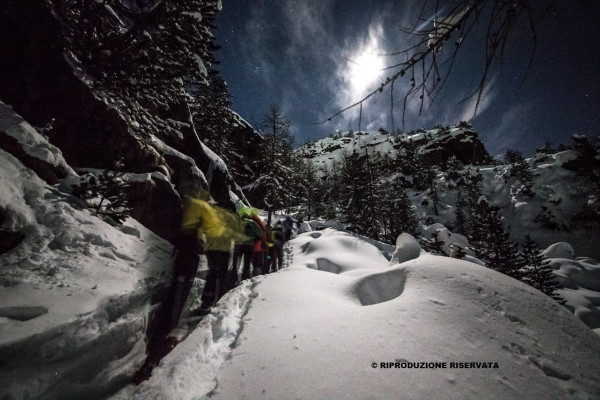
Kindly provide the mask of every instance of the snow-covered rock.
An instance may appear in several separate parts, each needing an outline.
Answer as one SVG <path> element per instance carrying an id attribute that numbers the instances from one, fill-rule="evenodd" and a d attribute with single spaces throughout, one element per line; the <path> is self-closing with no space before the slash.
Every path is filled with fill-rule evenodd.
<path id="1" fill-rule="evenodd" d="M 377 131 L 369 132 L 347 132 L 321 139 L 315 142 L 304 145 L 297 150 L 303 157 L 310 159 L 315 167 L 322 170 L 330 170 L 333 163 L 338 162 L 346 155 L 355 151 L 362 153 L 367 149 L 371 155 L 396 157 L 403 143 L 411 142 L 416 146 L 420 155 L 435 162 L 443 162 L 453 155 L 465 164 L 480 164 L 489 158 L 488 154 L 478 136 L 472 129 L 452 128 L 448 134 L 439 129 L 435 129 L 414 134 L 409 136 L 405 135 L 396 138 L 391 135 Z"/>
<path id="2" fill-rule="evenodd" d="M 59 178 L 64 178 L 69 175 L 75 175 L 75 173 L 65 160 L 60 149 L 50 144 L 48 140 L 38 132 L 28 123 L 16 113 L 12 109 L 10 106 L 0 101 L 0 147 L 14 156 L 19 158 L 27 166 L 36 172 L 38 176 L 48 182 L 53 184 L 58 182 Z"/>

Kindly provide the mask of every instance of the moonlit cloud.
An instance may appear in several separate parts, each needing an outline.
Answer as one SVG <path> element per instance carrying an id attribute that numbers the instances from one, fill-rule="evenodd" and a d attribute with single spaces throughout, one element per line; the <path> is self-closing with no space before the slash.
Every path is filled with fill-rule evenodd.
<path id="1" fill-rule="evenodd" d="M 522 145 L 525 133 L 525 128 L 528 124 L 530 117 L 534 110 L 535 106 L 534 102 L 527 102 L 525 103 L 519 103 L 512 106 L 507 110 L 501 114 L 500 118 L 498 118 L 499 123 L 492 129 L 484 133 L 489 148 L 494 149 L 502 149 L 502 151 L 491 155 L 497 158 L 503 158 L 506 148 L 510 148 L 518 150 L 522 150 Z M 521 129 L 514 129 L 521 126 Z"/>
<path id="2" fill-rule="evenodd" d="M 328 39 L 331 35 L 332 20 L 331 9 L 331 2 L 321 1 L 315 2 L 302 2 L 291 5 L 286 5 L 282 2 L 282 13 L 286 22 L 283 28 L 286 28 L 293 39 L 293 46 L 300 48 L 307 46 L 314 46 L 318 43 Z"/>
<path id="3" fill-rule="evenodd" d="M 488 82 L 481 93 L 480 97 L 478 93 L 472 94 L 462 106 L 463 110 L 459 117 L 458 116 L 459 121 L 468 121 L 478 114 L 483 114 L 492 104 L 498 93 L 496 89 L 496 85 L 497 75 L 489 82 Z"/>

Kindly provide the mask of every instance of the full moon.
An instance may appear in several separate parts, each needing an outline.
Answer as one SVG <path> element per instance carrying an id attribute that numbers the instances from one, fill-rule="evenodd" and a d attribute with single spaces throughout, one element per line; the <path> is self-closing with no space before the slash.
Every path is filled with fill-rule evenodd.
<path id="1" fill-rule="evenodd" d="M 381 80 L 381 70 L 385 67 L 381 58 L 367 49 L 358 56 L 354 60 L 350 60 L 350 82 L 352 86 L 353 92 L 360 94 L 369 89 L 373 89 L 374 82 Z"/>

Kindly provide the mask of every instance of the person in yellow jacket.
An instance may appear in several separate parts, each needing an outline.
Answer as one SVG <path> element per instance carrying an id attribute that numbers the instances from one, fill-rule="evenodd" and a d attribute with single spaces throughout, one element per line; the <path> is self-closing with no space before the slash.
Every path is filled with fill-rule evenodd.
<path id="1" fill-rule="evenodd" d="M 227 274 L 231 264 L 230 260 L 234 241 L 245 240 L 240 219 L 236 214 L 216 206 L 207 194 L 203 194 L 207 200 L 188 197 L 184 198 L 181 233 L 176 245 L 176 257 L 171 282 L 160 305 L 152 317 L 148 330 L 147 358 L 144 365 L 134 378 L 134 382 L 139 383 L 149 377 L 152 369 L 170 350 L 176 344 L 170 342 L 169 335 L 177 325 L 194 282 L 202 252 L 206 257 L 209 270 L 202 296 L 201 313 L 206 313 L 221 296 L 230 289 L 227 283 Z"/>
<path id="2" fill-rule="evenodd" d="M 245 240 L 242 224 L 238 216 L 234 213 L 203 200 L 191 198 L 186 198 L 184 205 L 184 212 L 182 220 L 182 231 L 195 234 L 202 242 L 209 269 L 202 297 L 201 313 L 205 312 L 225 293 L 230 289 L 229 284 L 228 274 L 232 267 L 232 254 L 235 242 Z"/>

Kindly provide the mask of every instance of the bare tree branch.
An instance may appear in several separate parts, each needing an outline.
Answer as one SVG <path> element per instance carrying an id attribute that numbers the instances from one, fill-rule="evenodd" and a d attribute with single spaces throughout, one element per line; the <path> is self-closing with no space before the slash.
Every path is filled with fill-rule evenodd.
<path id="1" fill-rule="evenodd" d="M 482 22 L 486 22 L 483 40 L 484 49 L 483 58 L 483 70 L 473 93 L 462 101 L 476 96 L 474 114 L 478 111 L 494 65 L 502 66 L 509 41 L 517 32 L 520 25 L 525 24 L 531 34 L 531 53 L 525 71 L 525 78 L 530 70 L 538 43 L 537 28 L 540 22 L 554 7 L 558 0 L 551 0 L 543 5 L 534 4 L 529 0 L 423 0 L 411 28 L 397 27 L 400 33 L 399 42 L 406 43 L 406 47 L 402 50 L 378 55 L 401 59 L 380 70 L 390 74 L 380 85 L 355 102 L 333 114 L 317 124 L 323 124 L 358 106 L 362 109 L 368 100 L 375 95 L 383 92 L 384 87 L 390 86 L 390 116 L 392 127 L 394 127 L 394 89 L 396 81 L 401 78 L 410 77 L 410 87 L 405 91 L 402 106 L 402 131 L 404 127 L 408 101 L 417 96 L 420 102 L 419 116 L 431 106 L 446 84 L 455 64 L 460 49 L 466 40 L 477 40 L 474 29 Z M 448 44 L 454 35 L 454 44 Z M 450 52 L 444 50 L 452 45 Z M 427 108 L 425 100 L 430 101 Z"/>

